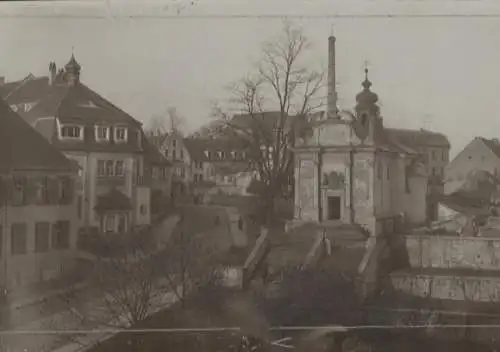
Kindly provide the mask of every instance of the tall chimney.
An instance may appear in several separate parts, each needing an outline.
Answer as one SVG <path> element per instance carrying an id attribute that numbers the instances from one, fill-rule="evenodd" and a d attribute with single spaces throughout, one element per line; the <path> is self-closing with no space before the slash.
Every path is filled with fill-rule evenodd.
<path id="1" fill-rule="evenodd" d="M 328 51 L 329 55 L 328 60 L 328 75 L 327 98 L 327 118 L 332 119 L 332 118 L 337 119 L 339 118 L 338 114 L 337 105 L 336 81 L 335 66 L 335 43 L 336 39 L 333 35 L 328 38 Z"/>
<path id="2" fill-rule="evenodd" d="M 49 84 L 52 85 L 54 84 L 56 77 L 56 75 L 57 71 L 55 62 L 50 62 L 49 67 Z"/>

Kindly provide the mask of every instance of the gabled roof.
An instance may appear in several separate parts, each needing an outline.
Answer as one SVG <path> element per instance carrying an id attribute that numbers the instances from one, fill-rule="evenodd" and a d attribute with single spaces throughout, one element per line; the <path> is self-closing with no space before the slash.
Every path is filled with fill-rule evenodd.
<path id="1" fill-rule="evenodd" d="M 500 158 L 500 143 L 497 141 L 492 139 L 488 139 L 480 137 L 475 137 L 478 139 L 482 141 L 496 156 Z"/>
<path id="2" fill-rule="evenodd" d="M 190 156 L 192 160 L 200 162 L 201 161 L 207 161 L 208 159 L 206 155 L 205 154 L 205 150 L 207 149 L 207 145 L 206 140 L 196 139 L 185 138 L 183 141 L 184 145 Z"/>
<path id="3" fill-rule="evenodd" d="M 41 135 L 37 132 L 15 113 L 10 108 L 1 98 L 0 100 L 0 170 L 6 171 L 13 170 L 42 170 L 71 171 L 75 170 L 75 165 L 54 147 Z"/>
<path id="4" fill-rule="evenodd" d="M 143 146 L 145 154 L 144 156 L 146 164 L 154 164 L 159 165 L 170 166 L 171 164 L 164 155 L 162 155 L 158 148 L 151 143 L 148 138 L 144 138 L 143 141 Z"/>
<path id="5" fill-rule="evenodd" d="M 403 129 L 385 128 L 386 133 L 392 138 L 409 147 L 413 149 L 420 147 L 427 147 L 431 146 L 442 147 L 450 147 L 450 143 L 448 139 L 444 134 L 423 129 L 417 130 Z"/>

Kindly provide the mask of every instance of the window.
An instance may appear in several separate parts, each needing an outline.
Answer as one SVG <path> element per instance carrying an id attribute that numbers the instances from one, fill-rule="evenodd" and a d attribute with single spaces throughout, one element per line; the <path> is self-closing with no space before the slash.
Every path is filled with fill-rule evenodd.
<path id="1" fill-rule="evenodd" d="M 109 140 L 109 132 L 110 128 L 107 126 L 97 126 L 95 127 L 96 139 L 98 141 L 105 141 Z"/>
<path id="2" fill-rule="evenodd" d="M 159 168 L 157 167 L 153 167 L 152 174 L 153 179 L 159 179 Z"/>
<path id="3" fill-rule="evenodd" d="M 382 179 L 382 164 L 380 163 L 376 164 L 378 165 L 377 170 L 377 177 L 378 179 Z"/>
<path id="4" fill-rule="evenodd" d="M 125 214 L 121 214 L 119 215 L 118 216 L 118 233 L 125 233 L 127 230 L 127 218 Z"/>
<path id="5" fill-rule="evenodd" d="M 13 223 L 11 226 L 11 253 L 16 255 L 17 254 L 25 254 L 27 251 L 27 236 L 26 232 L 27 228 L 26 223 Z"/>
<path id="6" fill-rule="evenodd" d="M 432 152 L 432 159 L 435 160 L 437 159 L 437 154 L 435 150 L 432 150 L 431 154 Z"/>
<path id="7" fill-rule="evenodd" d="M 49 242 L 50 224 L 47 222 L 37 222 L 35 225 L 35 252 L 45 252 L 49 250 Z"/>
<path id="8" fill-rule="evenodd" d="M 114 232 L 115 230 L 115 219 L 114 215 L 107 215 L 105 218 L 105 231 L 108 232 Z"/>
<path id="9" fill-rule="evenodd" d="M 389 180 L 390 180 L 390 168 L 391 167 L 387 166 L 386 175 L 386 179 Z"/>
<path id="10" fill-rule="evenodd" d="M 69 239 L 70 225 L 69 221 L 58 221 L 53 225 L 52 240 L 52 244 L 53 248 L 58 249 L 65 249 L 69 248 Z"/>
<path id="11" fill-rule="evenodd" d="M 185 177 L 185 170 L 182 166 L 181 169 L 181 177 Z"/>
<path id="12" fill-rule="evenodd" d="M 14 177 L 13 182 L 14 180 L 14 187 L 13 191 L 12 204 L 15 206 L 20 206 L 25 204 L 26 198 L 26 178 L 24 177 Z"/>
<path id="13" fill-rule="evenodd" d="M 137 131 L 137 135 L 136 133 L 137 139 L 137 144 L 139 148 L 142 148 L 142 135 L 141 131 Z"/>
<path id="14" fill-rule="evenodd" d="M 432 176 L 436 176 L 436 168 L 433 167 L 432 170 Z"/>
<path id="15" fill-rule="evenodd" d="M 118 142 L 125 142 L 127 139 L 127 131 L 128 131 L 126 127 L 116 127 L 115 130 L 115 141 Z"/>
<path id="16" fill-rule="evenodd" d="M 47 177 L 41 177 L 41 178 L 37 180 L 36 189 L 37 204 L 47 204 L 48 202 L 48 181 Z"/>
<path id="17" fill-rule="evenodd" d="M 124 176 L 124 161 L 122 160 L 117 160 L 115 166 L 115 175 L 118 176 Z"/>
<path id="18" fill-rule="evenodd" d="M 147 212 L 147 208 L 145 204 L 142 204 L 140 207 L 140 211 L 141 215 L 146 215 Z"/>
<path id="19" fill-rule="evenodd" d="M 107 160 L 106 163 L 106 175 L 109 176 L 113 176 L 114 174 L 114 164 L 112 160 Z"/>
<path id="20" fill-rule="evenodd" d="M 174 139 L 172 142 L 173 149 L 174 148 L 176 148 L 177 143 L 175 142 L 178 142 Z"/>
<path id="21" fill-rule="evenodd" d="M 184 158 L 184 156 L 183 149 L 180 149 L 180 159 L 183 160 Z"/>
<path id="22" fill-rule="evenodd" d="M 101 177 L 106 175 L 106 161 L 104 160 L 98 160 L 98 176 L 102 176 Z"/>
<path id="23" fill-rule="evenodd" d="M 59 200 L 60 204 L 71 204 L 73 197 L 72 181 L 70 177 L 62 177 L 60 178 L 59 187 Z"/>
<path id="24" fill-rule="evenodd" d="M 167 159 L 169 158 L 169 150 L 167 149 L 165 149 L 164 154 Z"/>
<path id="25" fill-rule="evenodd" d="M 82 127 L 78 126 L 73 126 L 70 125 L 66 126 L 62 126 L 61 129 L 61 137 L 64 138 L 78 139 L 82 139 L 83 135 L 82 131 Z"/>
<path id="26" fill-rule="evenodd" d="M 447 152 L 448 151 L 444 150 L 442 152 L 442 159 L 443 161 L 447 161 Z"/>
<path id="27" fill-rule="evenodd" d="M 243 219 L 240 217 L 239 216 L 238 223 L 238 228 L 241 232 L 243 229 Z"/>

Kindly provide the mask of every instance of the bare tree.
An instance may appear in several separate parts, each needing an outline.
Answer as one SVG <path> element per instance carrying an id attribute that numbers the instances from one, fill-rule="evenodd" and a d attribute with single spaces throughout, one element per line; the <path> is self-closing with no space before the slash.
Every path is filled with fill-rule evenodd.
<path id="1" fill-rule="evenodd" d="M 166 112 L 166 113 L 153 116 L 150 120 L 146 129 L 146 135 L 154 145 L 158 147 L 162 146 L 167 139 L 170 134 L 174 132 L 184 136 L 186 126 L 186 122 L 185 118 L 180 115 L 175 107 L 169 107 Z"/>
<path id="2" fill-rule="evenodd" d="M 290 179 L 293 169 L 293 158 L 290 148 L 294 144 L 297 134 L 304 130 L 311 114 L 323 105 L 318 98 L 323 82 L 323 71 L 310 70 L 304 61 L 304 57 L 311 45 L 301 30 L 290 23 L 285 21 L 282 35 L 263 44 L 262 57 L 254 72 L 232 86 L 230 104 L 236 112 L 241 114 L 245 117 L 236 121 L 231 114 L 219 105 L 214 108 L 214 116 L 225 123 L 224 133 L 247 141 L 248 156 L 253 168 L 258 171 L 258 177 L 262 185 L 260 192 L 264 198 L 268 213 L 273 211 L 273 199 L 281 194 Z"/>

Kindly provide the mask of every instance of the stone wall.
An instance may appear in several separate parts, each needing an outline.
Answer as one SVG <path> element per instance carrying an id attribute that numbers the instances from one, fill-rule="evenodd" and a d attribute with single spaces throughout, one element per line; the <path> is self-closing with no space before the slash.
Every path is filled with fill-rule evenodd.
<path id="1" fill-rule="evenodd" d="M 466 275 L 461 276 L 453 275 L 453 273 L 437 275 L 415 275 L 415 273 L 401 272 L 397 272 L 390 275 L 390 279 L 393 289 L 401 293 L 408 294 L 420 297 L 448 300 L 454 300 L 474 302 L 500 302 L 500 277 L 490 276 L 490 277 Z"/>

